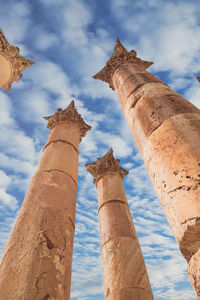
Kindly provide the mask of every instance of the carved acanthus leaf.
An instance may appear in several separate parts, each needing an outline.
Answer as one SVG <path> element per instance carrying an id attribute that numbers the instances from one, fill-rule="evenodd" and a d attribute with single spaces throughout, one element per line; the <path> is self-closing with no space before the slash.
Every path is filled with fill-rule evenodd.
<path id="1" fill-rule="evenodd" d="M 93 182 L 96 183 L 99 177 L 106 173 L 116 173 L 122 177 L 124 180 L 124 178 L 128 173 L 128 171 L 123 168 L 119 165 L 120 160 L 119 159 L 115 159 L 113 155 L 113 151 L 112 148 L 101 158 L 96 158 L 98 159 L 94 162 L 86 164 L 87 170 L 92 174 L 94 178 Z"/>
<path id="2" fill-rule="evenodd" d="M 118 40 L 117 38 L 115 47 L 112 55 L 108 61 L 103 69 L 95 75 L 93 77 L 94 79 L 98 79 L 106 82 L 109 83 L 109 87 L 113 89 L 114 91 L 114 87 L 112 81 L 112 76 L 116 68 L 123 62 L 131 62 L 140 66 L 145 69 L 149 67 L 154 63 L 141 60 L 141 59 L 135 56 L 137 55 L 136 51 L 132 50 L 130 52 L 125 49 L 121 43 L 119 39 Z"/>
<path id="3" fill-rule="evenodd" d="M 60 108 L 58 108 L 56 112 L 52 116 L 44 117 L 45 120 L 48 120 L 47 129 L 48 127 L 51 131 L 57 124 L 64 123 L 70 123 L 77 127 L 79 131 L 80 135 L 80 141 L 82 136 L 83 138 L 86 134 L 91 128 L 92 127 L 87 124 L 86 124 L 81 116 L 77 111 L 74 105 L 74 102 L 73 99 L 67 108 L 63 110 Z"/>
<path id="4" fill-rule="evenodd" d="M 28 67 L 33 64 L 34 64 L 34 62 L 24 57 L 19 54 L 20 49 L 17 47 L 10 45 L 7 40 L 1 28 L 0 31 L 0 54 L 1 54 L 10 62 L 12 71 L 12 74 L 10 79 L 2 88 L 6 90 L 6 91 L 10 91 L 11 86 L 14 81 L 18 81 L 21 76 L 22 78 L 22 72 Z"/>

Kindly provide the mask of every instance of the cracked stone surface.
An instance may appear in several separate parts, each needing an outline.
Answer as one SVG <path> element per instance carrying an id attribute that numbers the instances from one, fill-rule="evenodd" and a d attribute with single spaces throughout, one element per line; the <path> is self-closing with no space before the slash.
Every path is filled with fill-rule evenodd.
<path id="1" fill-rule="evenodd" d="M 76 201 L 78 170 L 78 149 L 80 138 L 80 132 L 78 128 L 71 123 L 66 121 L 59 124 L 52 129 L 37 171 L 31 182 L 14 227 L 4 251 L 0 267 L 0 299 L 5 300 L 57 300 L 70 299 L 71 269 L 72 265 L 73 243 L 75 227 Z"/>
<path id="2" fill-rule="evenodd" d="M 118 173 L 118 169 L 113 169 L 112 164 L 108 164 L 109 160 L 106 155 L 102 158 L 98 158 L 98 164 L 101 164 L 101 168 L 97 169 L 96 168 L 94 173 L 89 164 L 87 164 L 88 170 L 94 177 L 98 179 L 96 183 L 98 192 L 98 197 L 100 233 L 101 250 L 103 269 L 104 288 L 105 300 L 130 300 L 134 299 L 143 300 L 152 300 L 153 296 L 146 268 L 141 249 L 138 241 L 137 236 L 123 186 L 123 177 Z M 94 166 L 95 162 L 90 165 Z"/>
<path id="3" fill-rule="evenodd" d="M 200 265 L 199 255 L 200 243 L 200 228 L 199 224 L 200 216 L 200 110 L 160 80 L 148 72 L 136 61 L 130 61 L 123 59 L 123 61 L 116 62 L 115 68 L 113 66 L 112 80 L 112 84 L 118 96 L 119 101 L 131 132 L 142 155 L 153 184 L 156 190 L 170 225 L 183 255 L 192 267 L 190 267 L 190 279 L 199 297 L 199 292 L 198 287 L 200 283 L 199 270 L 195 264 Z"/>

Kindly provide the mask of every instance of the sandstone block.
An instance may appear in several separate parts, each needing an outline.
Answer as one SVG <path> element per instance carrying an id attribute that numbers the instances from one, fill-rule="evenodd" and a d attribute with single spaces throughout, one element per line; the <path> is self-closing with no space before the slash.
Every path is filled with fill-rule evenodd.
<path id="1" fill-rule="evenodd" d="M 72 177 L 75 182 L 77 183 L 78 177 L 78 154 L 72 146 L 66 143 L 61 142 L 57 142 L 55 143 L 51 143 L 45 150 L 39 164 L 38 170 L 40 171 L 57 170 L 65 172 L 67 174 Z"/>
<path id="2" fill-rule="evenodd" d="M 194 113 L 190 113 L 186 114 L 180 114 L 172 117 L 164 122 L 149 138 L 144 149 L 143 155 L 145 163 L 155 188 L 163 206 L 175 236 L 181 248 L 181 241 L 184 235 L 183 229 L 185 230 L 188 228 L 184 224 L 190 220 L 200 217 L 200 171 L 200 118 L 200 114 Z"/>
<path id="3" fill-rule="evenodd" d="M 100 207 L 111 200 L 118 200 L 123 202 L 127 204 L 127 201 L 125 193 L 123 188 L 123 184 L 122 179 L 118 174 L 110 173 L 108 174 L 106 174 L 99 179 L 97 183 L 98 195 L 98 199 L 99 207 Z"/>
<path id="4" fill-rule="evenodd" d="M 101 244 L 102 248 L 104 246 L 103 245 L 112 239 L 115 239 L 121 237 L 130 237 L 137 240 L 137 236 L 133 224 L 132 216 L 131 216 L 129 208 L 127 204 L 112 201 L 105 204 L 99 211 L 99 222 L 100 226 Z"/>
<path id="5" fill-rule="evenodd" d="M 68 143 L 72 145 L 77 151 L 78 152 L 79 143 L 80 139 L 80 134 L 77 128 L 73 125 L 69 123 L 63 123 L 65 122 L 58 124 L 57 126 L 53 128 L 50 135 L 44 148 L 45 149 L 50 143 L 60 141 Z"/>
<path id="6" fill-rule="evenodd" d="M 24 299 L 22 300 L 49 299 L 64 300 L 69 295 L 70 287 L 71 267 L 73 243 L 74 229 L 67 213 L 63 209 L 59 209 L 36 206 L 25 213 L 20 215 L 9 240 L 2 259 L 0 284 L 1 288 L 0 295 L 0 299 L 9 300 Z"/>
<path id="7" fill-rule="evenodd" d="M 150 286 L 147 274 L 145 268 L 144 261 L 142 257 L 140 247 L 136 241 L 129 237 L 123 237 L 111 240 L 104 245 L 102 249 L 103 273 L 104 277 L 104 281 L 105 299 L 113 299 L 112 294 L 123 289 L 146 289 Z M 153 296 L 149 290 L 150 297 L 146 299 L 153 299 Z M 123 298 L 117 298 L 121 300 Z"/>

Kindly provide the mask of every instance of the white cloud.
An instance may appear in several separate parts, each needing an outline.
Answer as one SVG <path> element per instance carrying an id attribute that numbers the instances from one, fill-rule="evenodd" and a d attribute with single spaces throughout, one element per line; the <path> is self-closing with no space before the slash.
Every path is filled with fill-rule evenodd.
<path id="1" fill-rule="evenodd" d="M 140 58 L 156 62 L 150 69 L 156 71 L 169 71 L 178 74 L 194 73 L 198 71 L 200 67 L 200 60 L 199 56 L 200 46 L 198 42 L 200 35 L 200 31 L 198 19 L 199 13 L 199 8 L 193 3 L 185 1 L 186 2 L 166 2 L 156 1 L 150 2 L 144 1 L 140 1 L 140 10 L 136 12 L 138 2 L 130 3 L 130 1 L 118 1 L 116 5 L 115 0 L 112 3 L 115 13 L 125 30 L 130 33 L 132 32 L 137 42 L 132 44 L 129 40 L 129 45 L 133 48 L 133 44 Z M 134 18 L 127 17 L 131 12 L 134 13 Z M 126 13 L 126 7 L 129 2 L 129 12 Z"/>
<path id="2" fill-rule="evenodd" d="M 1 106 L 0 113 L 0 125 L 1 127 L 6 125 L 7 126 L 13 126 L 14 124 L 14 120 L 12 119 L 11 112 L 12 109 L 9 97 L 2 92 L 0 92 L 0 108 Z"/>
<path id="3" fill-rule="evenodd" d="M 38 33 L 37 31 L 36 40 L 35 38 L 34 43 L 37 49 L 42 50 L 46 50 L 50 48 L 52 46 L 56 44 L 57 44 L 57 39 L 56 35 L 50 32 L 46 32 L 46 31 L 39 28 Z"/>
<path id="4" fill-rule="evenodd" d="M 12 210 L 16 210 L 18 206 L 17 199 L 13 196 L 7 191 L 12 182 L 10 177 L 6 175 L 6 173 L 1 170 L 0 171 L 0 175 L 1 179 L 0 186 L 0 202 L 7 206 L 8 207 Z"/>
<path id="5" fill-rule="evenodd" d="M 59 95 L 61 94 L 66 96 L 67 98 L 67 95 L 71 94 L 71 91 L 68 77 L 66 74 L 59 65 L 47 60 L 40 60 L 37 64 L 33 65 L 30 70 L 27 77 L 31 79 L 36 88 L 41 88 L 49 92 L 52 92 Z"/>
<path id="6" fill-rule="evenodd" d="M 27 32 L 29 26 L 31 22 L 29 17 L 31 12 L 31 7 L 28 2 L 20 1 L 21 2 L 12 1 L 8 1 L 1 5 L 1 26 L 7 38 L 9 43 L 14 44 L 14 46 L 17 46 L 16 43 L 20 42 L 24 39 Z"/>
<path id="7" fill-rule="evenodd" d="M 50 100 L 51 100 L 48 93 L 44 90 L 42 90 L 33 88 L 28 90 L 28 91 L 23 93 L 23 98 L 19 100 L 22 109 L 21 110 L 21 118 L 23 118 L 26 122 L 37 123 L 42 123 L 42 125 L 45 129 L 45 123 L 46 123 L 43 118 L 45 116 L 52 114 L 52 112 L 50 109 Z"/>
<path id="8" fill-rule="evenodd" d="M 7 206 L 10 206 L 8 207 L 12 210 L 16 210 L 18 206 L 17 199 L 13 196 L 5 191 L 4 189 L 0 188 L 0 202 L 1 202 Z"/>
<path id="9" fill-rule="evenodd" d="M 90 23 L 91 19 L 91 15 L 87 7 L 80 2 L 82 1 L 75 0 L 73 1 L 68 1 L 66 6 L 64 7 L 63 8 L 62 12 L 64 23 L 62 30 L 63 37 L 66 41 L 66 43 L 72 43 L 73 46 L 78 47 L 87 45 L 88 41 L 87 34 L 85 31 L 85 26 L 86 26 Z"/>
<path id="10" fill-rule="evenodd" d="M 1 147 L 0 147 L 2 150 L 6 150 L 7 153 L 16 156 L 14 157 L 34 162 L 36 158 L 36 154 L 34 144 L 34 142 L 32 138 L 25 135 L 24 132 L 19 130 L 5 128 L 0 131 Z M 6 145 L 6 149 L 5 149 L 3 145 Z"/>
<path id="11" fill-rule="evenodd" d="M 190 100 L 190 102 L 194 104 L 194 105 L 200 109 L 200 85 L 195 79 L 194 77 L 193 80 L 193 84 L 189 87 L 185 93 L 185 97 Z"/>

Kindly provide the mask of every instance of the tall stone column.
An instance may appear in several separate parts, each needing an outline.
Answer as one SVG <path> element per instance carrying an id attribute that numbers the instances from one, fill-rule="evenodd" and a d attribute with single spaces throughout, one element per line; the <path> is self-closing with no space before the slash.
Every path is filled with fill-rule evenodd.
<path id="1" fill-rule="evenodd" d="M 76 200 L 78 172 L 78 149 L 81 139 L 91 127 L 87 125 L 78 113 L 74 106 L 73 100 L 66 110 L 58 109 L 54 116 L 46 117 L 51 133 L 44 148 L 44 152 L 40 161 L 38 169 L 31 183 L 21 208 L 16 222 L 5 249 L 0 267 L 0 299 L 5 300 L 40 300 L 55 299 L 57 300 L 70 299 L 71 270 L 72 262 L 73 242 L 75 226 Z"/>
<path id="2" fill-rule="evenodd" d="M 0 30 L 0 88 L 1 88 L 7 91 L 10 91 L 12 83 L 15 81 L 18 81 L 21 76 L 22 78 L 22 71 L 23 71 L 29 66 L 33 64 L 34 64 L 34 62 L 24 57 L 19 54 L 20 49 L 17 47 L 10 45 L 7 40 L 1 28 Z"/>
<path id="3" fill-rule="evenodd" d="M 108 300 L 152 300 L 153 296 L 145 264 L 129 208 L 126 196 L 123 187 L 123 178 L 129 173 L 119 165 L 119 160 L 114 159 L 112 148 L 111 148 L 106 155 L 94 162 L 86 165 L 88 170 L 94 177 L 98 192 L 99 218 L 100 227 L 101 249 L 103 269 L 105 299 Z"/>
<path id="4" fill-rule="evenodd" d="M 153 63 L 144 61 L 137 57 L 134 50 L 128 52 L 121 44 L 118 39 L 114 51 L 104 68 L 93 78 L 100 79 L 109 83 L 110 87 L 116 91 L 124 114 L 131 132 L 134 137 L 142 156 L 150 176 L 161 202 L 168 220 L 181 251 L 189 264 L 188 273 L 191 281 L 199 297 L 200 297 L 200 270 L 196 268 L 200 265 L 200 261 L 195 255 L 199 254 L 200 244 L 200 110 L 185 99 L 156 77 L 145 70 Z"/>

